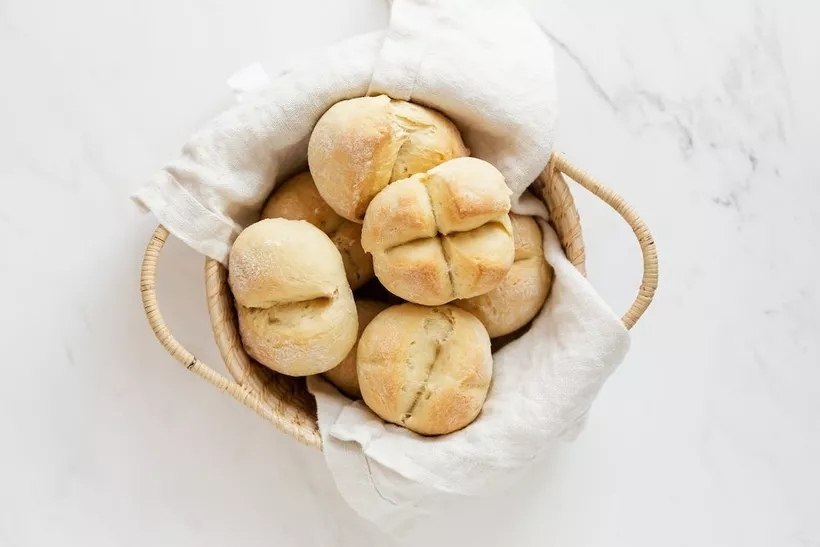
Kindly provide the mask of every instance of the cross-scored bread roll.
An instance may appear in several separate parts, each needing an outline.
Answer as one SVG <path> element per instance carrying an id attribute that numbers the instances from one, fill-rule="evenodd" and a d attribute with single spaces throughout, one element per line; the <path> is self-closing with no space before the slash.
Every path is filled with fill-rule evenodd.
<path id="1" fill-rule="evenodd" d="M 491 338 L 495 338 L 512 332 L 523 326 L 537 314 L 543 305 L 550 290 L 552 279 L 552 269 L 544 258 L 542 234 L 538 225 L 532 217 L 510 214 L 515 245 L 515 258 L 511 268 L 501 283 L 490 292 L 467 299 L 454 301 L 454 304 L 472 313 L 484 324 Z"/>
<path id="2" fill-rule="evenodd" d="M 492 360 L 489 337 L 480 321 L 470 314 L 454 306 L 426 307 L 413 304 L 404 304 L 391 307 L 379 314 L 365 329 L 359 342 L 357 353 L 358 378 L 363 399 L 369 408 L 386 421 L 401 425 L 420 434 L 431 435 L 446 434 L 465 427 L 477 417 L 486 398 L 492 375 Z"/>
<path id="3" fill-rule="evenodd" d="M 358 380 L 356 363 L 357 355 L 357 345 L 354 345 L 353 349 L 349 352 L 342 362 L 330 370 L 324 373 L 324 377 L 350 398 L 355 399 L 361 399 L 361 393 Z M 387 308 L 389 304 L 373 300 L 357 300 L 356 305 L 358 317 L 359 338 L 366 326 L 382 311 Z"/>
<path id="4" fill-rule="evenodd" d="M 512 230 L 508 213 L 510 209 L 510 192 L 501 173 L 487 162 L 474 158 L 458 158 L 440 165 L 428 171 L 391 184 L 372 200 L 365 216 L 362 234 L 362 247 L 373 255 L 375 275 L 387 289 L 405 300 L 423 305 L 439 305 L 461 298 L 468 298 L 488 292 L 501 283 L 513 263 L 514 249 Z"/>
<path id="5" fill-rule="evenodd" d="M 452 122 L 435 110 L 382 95 L 374 97 L 363 97 L 342 101 L 334 105 L 320 118 L 311 135 L 308 150 L 309 165 L 319 192 L 326 202 L 340 215 L 350 220 L 361 223 L 370 200 L 389 183 L 429 169 L 450 159 L 469 155 L 469 150 L 464 146 L 459 132 Z"/>
<path id="6" fill-rule="evenodd" d="M 268 199 L 262 211 L 262 218 L 281 218 L 293 220 L 306 220 L 328 235 L 341 254 L 348 282 L 354 291 L 374 277 L 372 258 L 366 254 L 361 246 L 361 225 L 347 220 L 338 215 L 321 197 L 309 172 L 304 172 L 293 177 L 280 185 Z"/>
<path id="7" fill-rule="evenodd" d="M 238 236 L 231 249 L 229 259 L 229 283 L 235 297 L 241 337 L 247 352 L 260 363 L 278 372 L 293 376 L 301 376 L 320 373 L 331 369 L 343 359 L 352 348 L 357 338 L 357 315 L 352 293 L 346 279 L 341 256 L 329 238 L 309 222 L 280 219 L 266 219 L 249 226 Z"/>

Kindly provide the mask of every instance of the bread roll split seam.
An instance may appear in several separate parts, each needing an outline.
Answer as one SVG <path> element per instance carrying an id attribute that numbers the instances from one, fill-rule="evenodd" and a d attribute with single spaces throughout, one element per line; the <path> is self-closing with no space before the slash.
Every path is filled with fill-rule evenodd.
<path id="1" fill-rule="evenodd" d="M 368 205 L 375 195 L 395 181 L 423 172 L 452 158 L 468 156 L 470 151 L 464 144 L 459 131 L 450 119 L 434 109 L 410 102 L 393 99 L 386 95 L 353 98 L 338 102 L 322 115 L 311 134 L 308 147 L 308 163 L 319 192 L 327 203 L 341 216 L 361 224 Z"/>
<path id="2" fill-rule="evenodd" d="M 504 183 L 503 176 L 491 164 L 475 158 L 456 158 L 443 163 L 429 170 L 392 183 L 378 194 L 367 209 L 362 234 L 362 247 L 373 256 L 375 273 L 391 292 L 409 301 L 425 305 L 441 305 L 459 298 L 467 298 L 485 293 L 498 285 L 514 260 L 513 234 L 510 218 L 509 188 Z M 491 241 L 497 241 L 497 236 L 509 240 L 509 255 L 501 250 L 504 243 L 493 252 Z M 413 257 L 424 253 L 430 258 L 420 263 Z M 465 277 L 465 272 L 472 272 L 470 277 Z"/>
<path id="3" fill-rule="evenodd" d="M 358 323 L 354 298 L 346 277 L 341 255 L 329 237 L 308 221 L 277 218 L 262 220 L 246 228 L 237 239 L 230 252 L 229 282 L 236 302 L 240 336 L 247 352 L 262 364 L 278 372 L 292 376 L 301 376 L 325 372 L 340 363 L 353 347 L 357 339 Z"/>
<path id="4" fill-rule="evenodd" d="M 363 331 L 357 356 L 358 378 L 364 404 L 383 420 L 423 435 L 444 435 L 465 427 L 479 415 L 489 388 L 493 368 L 489 336 L 480 321 L 473 315 L 457 307 L 449 305 L 434 307 L 405 303 L 385 309 Z"/>
<path id="5" fill-rule="evenodd" d="M 452 266 L 452 258 L 444 239 L 452 234 L 467 233 L 475 230 L 479 230 L 488 226 L 496 225 L 508 233 L 510 233 L 505 225 L 498 220 L 489 220 L 482 224 L 474 228 L 459 230 L 450 230 L 442 229 L 442 223 L 439 217 L 436 205 L 427 182 L 430 178 L 429 173 L 424 173 L 413 176 L 417 177 L 422 184 L 429 202 L 437 232 L 435 235 L 427 237 L 420 237 L 397 243 L 386 248 L 382 252 L 387 255 L 395 248 L 406 245 L 412 245 L 416 243 L 430 239 L 435 239 L 442 253 L 446 265 L 450 288 L 450 297 L 456 299 L 456 293 L 455 289 L 456 283 Z"/>
<path id="6" fill-rule="evenodd" d="M 429 388 L 429 384 L 433 371 L 441 356 L 441 352 L 442 348 L 454 331 L 454 319 L 451 314 L 445 309 L 436 308 L 431 311 L 438 316 L 443 317 L 446 322 L 447 331 L 442 336 L 435 339 L 435 351 L 432 359 L 426 370 L 425 376 L 413 399 L 407 409 L 401 415 L 401 420 L 402 425 L 406 426 L 408 420 L 410 420 L 422 400 L 422 395 L 426 393 L 426 397 L 428 400 L 432 393 Z"/>

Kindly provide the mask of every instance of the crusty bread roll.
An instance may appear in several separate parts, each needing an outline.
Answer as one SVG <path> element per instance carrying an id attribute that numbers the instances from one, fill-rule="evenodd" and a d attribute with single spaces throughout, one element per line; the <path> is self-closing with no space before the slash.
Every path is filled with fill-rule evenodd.
<path id="1" fill-rule="evenodd" d="M 262 211 L 262 218 L 281 218 L 293 220 L 306 220 L 328 235 L 341 254 L 348 282 L 353 290 L 362 286 L 374 276 L 372 260 L 361 247 L 361 225 L 342 218 L 322 199 L 309 172 L 304 172 L 293 177 L 279 186 L 268 199 Z"/>
<path id="2" fill-rule="evenodd" d="M 437 111 L 404 101 L 396 100 L 383 95 L 375 97 L 364 97 L 341 101 L 330 108 L 317 123 L 310 138 L 308 150 L 309 166 L 321 196 L 340 215 L 350 220 L 361 223 L 369 201 L 389 183 L 429 169 L 450 159 L 469 155 L 469 150 L 464 146 L 459 132 L 452 122 Z"/>
<path id="3" fill-rule="evenodd" d="M 426 172 L 392 183 L 373 199 L 366 212 L 362 234 L 362 247 L 373 255 L 375 275 L 387 289 L 405 300 L 423 305 L 440 305 L 458 298 L 467 298 L 488 292 L 500 284 L 512 265 L 514 257 L 512 230 L 508 213 L 510 206 L 510 192 L 501 173 L 487 162 L 474 158 L 458 158 L 440 165 Z"/>
<path id="4" fill-rule="evenodd" d="M 260 363 L 283 374 L 298 376 L 320 373 L 330 369 L 340 362 L 352 348 L 357 338 L 357 315 L 352 293 L 346 279 L 341 256 L 329 238 L 309 222 L 280 219 L 266 219 L 249 226 L 238 236 L 231 249 L 229 259 L 229 283 L 236 301 L 240 332 L 246 351 Z"/>
<path id="5" fill-rule="evenodd" d="M 547 298 L 552 283 L 552 270 L 544 258 L 542 234 L 538 225 L 532 217 L 510 214 L 515 244 L 515 257 L 513 265 L 502 282 L 490 292 L 467 299 L 454 301 L 454 304 L 472 313 L 484 324 L 491 338 L 508 334 L 523 326 L 537 314 Z"/>
<path id="6" fill-rule="evenodd" d="M 357 345 L 354 346 L 342 362 L 330 370 L 324 373 L 324 377 L 350 398 L 355 399 L 361 398 L 356 366 L 357 350 Z M 359 337 L 366 326 L 382 311 L 387 308 L 388 304 L 377 301 L 364 299 L 355 301 L 358 314 L 358 321 Z"/>
<path id="7" fill-rule="evenodd" d="M 357 361 L 359 384 L 364 401 L 370 409 L 386 421 L 401 425 L 420 434 L 431 435 L 446 434 L 465 427 L 477 417 L 487 396 L 492 374 L 492 360 L 489 338 L 482 324 L 472 315 L 454 306 L 426 307 L 413 304 L 401 304 L 382 311 L 365 329 L 358 345 Z"/>

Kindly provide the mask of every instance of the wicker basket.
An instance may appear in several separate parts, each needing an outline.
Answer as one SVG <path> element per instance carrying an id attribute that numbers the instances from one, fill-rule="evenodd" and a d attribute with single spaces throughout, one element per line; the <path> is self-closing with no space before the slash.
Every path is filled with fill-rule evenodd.
<path id="1" fill-rule="evenodd" d="M 141 273 L 141 289 L 143 304 L 150 326 L 165 349 L 187 368 L 253 410 L 282 431 L 311 446 L 322 448 L 317 423 L 315 401 L 306 388 L 304 379 L 285 376 L 272 371 L 256 362 L 245 352 L 239 337 L 233 300 L 227 281 L 227 270 L 216 260 L 206 259 L 205 270 L 208 305 L 216 343 L 233 381 L 203 363 L 181 345 L 171 334 L 160 313 L 156 299 L 155 284 L 157 260 L 169 233 L 163 226 L 158 226 L 145 252 Z M 580 272 L 585 273 L 585 254 L 579 217 L 564 176 L 569 177 L 611 206 L 630 225 L 638 240 L 643 254 L 643 278 L 637 297 L 622 319 L 627 328 L 631 328 L 651 303 L 658 281 L 657 256 L 653 239 L 645 224 L 622 198 L 570 163 L 561 154 L 555 154 L 531 190 L 546 203 L 552 224 L 569 260 Z"/>

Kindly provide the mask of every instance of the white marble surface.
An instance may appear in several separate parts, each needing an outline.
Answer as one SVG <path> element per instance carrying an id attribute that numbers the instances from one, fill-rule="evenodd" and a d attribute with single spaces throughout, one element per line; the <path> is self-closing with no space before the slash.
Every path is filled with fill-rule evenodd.
<path id="1" fill-rule="evenodd" d="M 427 522 L 407 540 L 433 545 L 688 546 L 799 547 L 820 546 L 820 286 L 818 282 L 820 145 L 820 9 L 815 3 L 766 0 L 672 2 L 580 0 L 530 1 L 534 13 L 555 42 L 561 95 L 560 149 L 629 198 L 653 229 L 661 253 L 662 285 L 655 305 L 634 332 L 633 350 L 593 408 L 587 430 L 523 484 L 502 495 L 470 501 Z M 303 448 L 180 367 L 160 350 L 144 320 L 137 287 L 139 259 L 154 223 L 125 198 L 146 176 L 174 155 L 191 130 L 230 102 L 224 77 L 256 59 L 273 69 L 294 53 L 386 24 L 387 10 L 380 0 L 273 2 L 246 0 L 233 3 L 148 0 L 138 3 L 85 0 L 62 2 L 0 1 L 0 208 L 0 278 L 6 291 L 2 325 L 5 372 L 0 388 L 0 545 L 242 545 L 393 545 L 343 506 L 318 452 Z M 638 252 L 627 230 L 610 211 L 578 191 L 588 246 L 590 279 L 617 311 L 627 307 L 639 279 Z M 201 257 L 172 241 L 161 263 L 160 296 L 166 318 L 183 341 L 207 362 L 219 363 L 205 313 Z"/>

